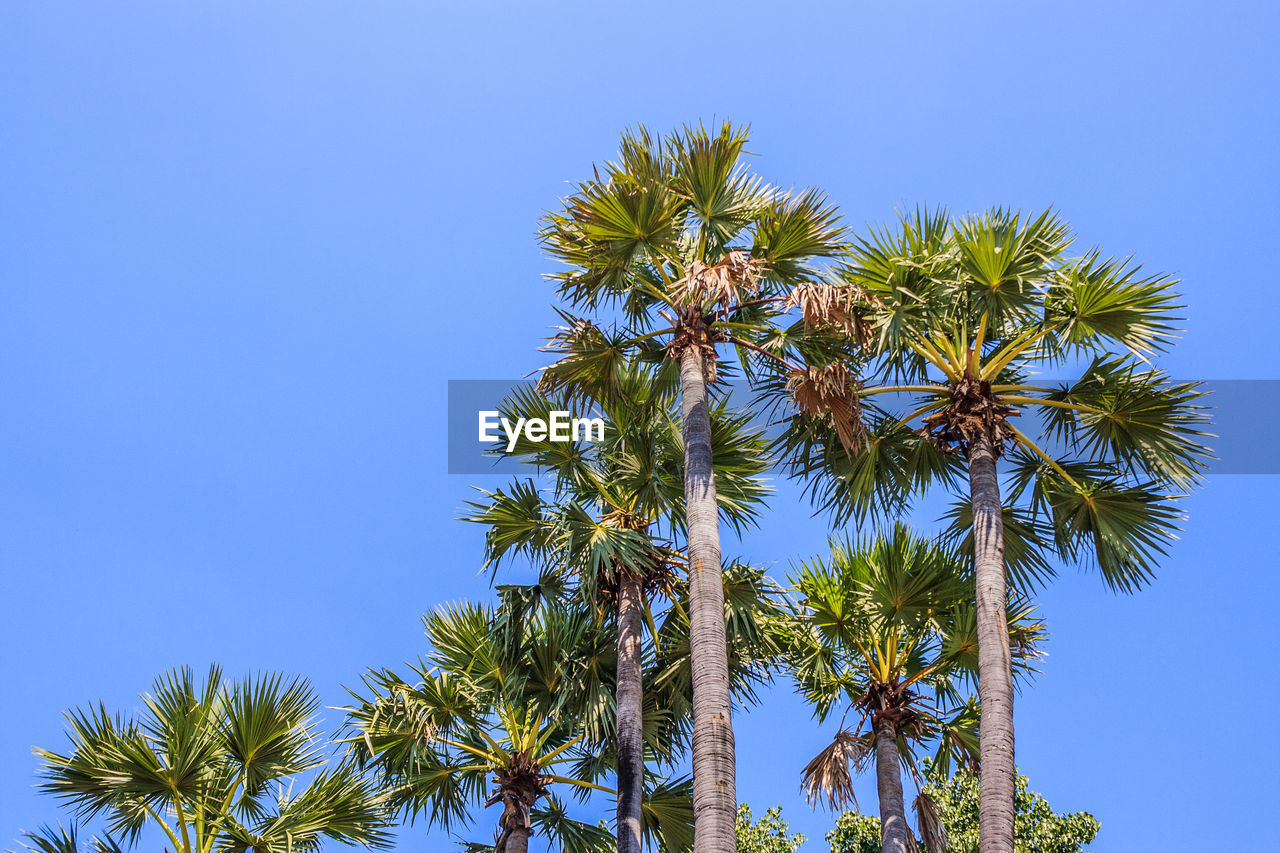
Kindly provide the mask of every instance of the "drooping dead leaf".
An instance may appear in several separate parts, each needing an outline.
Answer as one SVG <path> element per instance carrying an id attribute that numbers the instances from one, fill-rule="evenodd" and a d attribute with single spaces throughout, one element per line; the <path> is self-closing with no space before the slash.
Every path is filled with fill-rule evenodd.
<path id="1" fill-rule="evenodd" d="M 822 328 L 833 329 L 849 335 L 861 346 L 869 345 L 872 335 L 871 326 L 855 307 L 862 293 L 851 285 L 826 282 L 800 284 L 792 290 L 783 304 L 784 309 L 799 308 L 806 328 Z"/>
<path id="2" fill-rule="evenodd" d="M 938 812 L 937 804 L 928 794 L 921 792 L 915 801 L 914 806 L 917 817 L 917 826 L 921 837 L 924 842 L 927 853 L 946 853 L 948 846 L 948 839 L 946 829 Z"/>
<path id="3" fill-rule="evenodd" d="M 730 252 L 719 262 L 709 265 L 699 260 L 691 263 L 684 278 L 677 282 L 674 289 L 677 302 L 687 306 L 697 306 L 709 300 L 727 311 L 731 306 L 740 301 L 743 294 L 755 294 L 764 268 L 762 262 L 745 251 L 736 250 Z"/>
<path id="4" fill-rule="evenodd" d="M 869 737 L 856 735 L 848 730 L 837 731 L 832 743 L 817 754 L 802 770 L 802 788 L 810 805 L 815 806 L 824 800 L 832 811 L 838 811 L 849 807 L 858 808 L 852 777 L 863 768 L 871 754 L 871 743 Z"/>
<path id="5" fill-rule="evenodd" d="M 836 362 L 821 367 L 809 366 L 792 372 L 787 382 L 787 388 L 798 410 L 803 413 L 828 418 L 832 423 L 845 450 L 850 453 L 861 447 L 865 440 L 866 430 L 862 420 L 858 383 L 845 364 Z"/>

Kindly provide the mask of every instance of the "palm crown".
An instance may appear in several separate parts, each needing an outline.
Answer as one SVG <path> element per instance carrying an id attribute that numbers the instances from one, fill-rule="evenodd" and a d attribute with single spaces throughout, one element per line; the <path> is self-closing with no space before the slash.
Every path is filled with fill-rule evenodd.
<path id="1" fill-rule="evenodd" d="M 594 180 L 578 184 L 561 212 L 545 216 L 542 239 L 550 254 L 569 268 L 551 276 L 571 310 L 617 310 L 617 324 L 601 324 L 598 318 L 560 311 L 563 321 L 546 349 L 561 357 L 542 374 L 542 387 L 604 401 L 619 392 L 634 361 L 695 356 L 708 381 L 733 368 L 719 351 L 727 347 L 750 379 L 757 375 L 756 358 L 788 373 L 788 396 L 802 411 L 828 416 L 843 430 L 849 423 L 848 384 L 808 371 L 795 355 L 817 349 L 827 357 L 849 350 L 829 336 L 806 335 L 801 325 L 792 327 L 786 352 L 765 343 L 776 340 L 775 323 L 800 304 L 813 307 L 828 290 L 832 264 L 845 248 L 845 233 L 836 208 L 816 189 L 792 193 L 767 184 L 744 163 L 748 131 L 725 123 L 716 134 L 698 126 L 659 139 L 643 129 L 623 135 L 618 161 L 598 169 Z"/>
<path id="2" fill-rule="evenodd" d="M 953 220 L 943 211 L 919 211 L 857 240 L 839 281 L 829 286 L 828 297 L 844 306 L 844 329 L 814 313 L 811 324 L 844 334 L 855 325 L 866 342 L 861 391 L 866 431 L 860 442 L 845 447 L 818 417 L 796 416 L 787 439 L 796 470 L 809 479 L 815 498 L 842 519 L 898 510 L 906 500 L 937 482 L 956 485 L 967 446 L 980 430 L 1010 462 L 1004 537 L 1015 579 L 1043 578 L 1052 572 L 1046 549 L 1063 559 L 1095 565 L 1111 587 L 1129 590 L 1147 581 L 1179 518 L 1173 499 L 1201 478 L 1207 452 L 1199 443 L 1205 422 L 1197 384 L 1174 382 L 1148 361 L 1173 339 L 1177 297 L 1169 277 L 1143 274 L 1131 261 L 1105 258 L 1095 248 L 1073 257 L 1070 229 L 1049 211 L 1033 218 L 999 209 Z M 1035 371 L 1075 368 L 1080 372 L 1075 381 L 1032 384 Z M 951 515 L 963 535 L 971 517 L 962 506 Z M 1020 428 L 1013 420 L 1024 412 L 1032 417 Z"/>
<path id="3" fill-rule="evenodd" d="M 687 588 L 682 579 L 688 561 L 677 539 L 685 533 L 682 438 L 674 404 L 671 369 L 632 361 L 620 372 L 615 392 L 593 402 L 605 416 L 607 427 L 602 441 L 546 444 L 518 440 L 511 452 L 548 474 L 545 490 L 532 481 L 516 481 L 474 503 L 466 520 L 486 525 L 486 552 L 491 567 L 512 556 L 526 557 L 540 572 L 536 584 L 502 586 L 499 620 L 505 626 L 549 607 L 577 607 L 596 614 L 616 630 L 618 648 L 612 743 L 601 737 L 600 771 L 613 773 L 617 780 L 619 851 L 639 853 L 641 843 L 646 757 L 670 768 L 683 756 L 689 734 L 691 674 Z M 767 488 L 758 476 L 768 463 L 762 436 L 720 403 L 710 413 L 720 518 L 738 528 L 754 521 Z M 740 697 L 749 699 L 753 685 L 764 677 L 772 649 L 761 625 L 775 610 L 771 586 L 755 570 L 732 565 L 726 577 L 730 683 Z M 570 402 L 521 388 L 499 407 L 507 417 L 542 417 Z M 669 601 L 656 617 L 655 598 Z M 643 643 L 646 622 L 652 643 Z"/>
<path id="4" fill-rule="evenodd" d="M 834 257 L 844 235 L 836 211 L 816 189 L 793 195 L 768 185 L 743 163 L 748 131 L 725 124 L 715 134 L 699 126 L 659 139 L 643 129 L 623 135 L 618 162 L 606 164 L 593 180 L 581 183 L 565 201 L 563 211 L 546 216 L 542 238 L 551 255 L 570 268 L 553 276 L 567 303 L 590 311 L 616 304 L 633 336 L 621 340 L 633 346 L 664 335 L 674 347 L 749 340 L 764 309 L 787 298 L 795 286 L 822 279 L 822 270 L 813 263 Z M 572 323 L 560 339 L 579 361 L 616 357 L 598 332 L 590 333 L 582 323 Z"/>
<path id="5" fill-rule="evenodd" d="M 425 618 L 430 650 L 408 682 L 390 670 L 374 670 L 365 676 L 366 695 L 353 694 L 357 702 L 347 711 L 352 759 L 378 773 L 387 807 L 412 819 L 420 817 L 447 830 L 471 823 L 474 810 L 500 803 L 496 850 L 523 849 L 534 826 L 546 829 L 569 851 L 597 848 L 609 835 L 598 827 L 570 819 L 551 787 L 607 790 L 565 768 L 581 757 L 574 751 L 585 740 L 587 708 L 604 704 L 609 644 L 589 618 L 568 612 L 548 612 L 524 625 L 518 637 L 499 636 L 491 609 L 469 604 L 440 609 Z"/>
<path id="6" fill-rule="evenodd" d="M 323 744 L 313 722 L 320 703 L 305 681 L 270 674 L 230 684 L 214 666 L 201 684 L 187 668 L 159 677 L 136 719 L 109 714 L 103 705 L 67 714 L 72 750 L 68 755 L 37 748 L 44 767 L 41 789 L 68 803 L 82 820 L 104 815 L 111 834 L 133 842 L 149 823 L 162 830 L 175 851 L 182 853 L 234 853 L 251 850 L 273 853 L 316 850 L 324 838 L 346 843 L 385 847 L 389 841 L 386 822 L 371 784 L 345 766 L 323 771 Z M 297 794 L 284 794 L 276 789 L 309 770 L 315 773 Z"/>
<path id="7" fill-rule="evenodd" d="M 970 591 L 973 576 L 955 550 L 917 536 L 899 523 L 887 534 L 862 543 L 833 542 L 831 558 L 806 561 L 792 580 L 797 597 L 786 632 L 789 663 L 796 684 L 821 722 L 842 704 L 844 708 L 834 740 L 805 767 L 802 784 L 811 802 L 825 801 L 833 810 L 856 804 L 852 776 L 874 759 L 881 784 L 881 810 L 887 828 L 901 809 L 901 791 L 896 764 L 900 761 L 921 789 L 918 748 L 933 746 L 933 760 L 948 772 L 953 760 L 971 769 L 977 766 L 978 707 L 970 696 L 977 668 L 976 615 Z M 1016 673 L 1030 673 L 1043 628 L 1024 599 L 1014 598 L 1009 613 L 1009 650 Z M 916 800 L 922 835 L 930 838 L 937 821 L 927 796 Z"/>
<path id="8" fill-rule="evenodd" d="M 860 544 L 833 540 L 830 559 L 816 558 L 802 564 L 792 583 L 797 596 L 788 633 L 789 664 L 797 685 L 821 722 L 843 703 L 845 707 L 836 740 L 860 737 L 862 726 L 886 717 L 896 728 L 905 748 L 912 751 L 914 743 L 937 743 L 935 759 L 948 769 L 952 761 L 975 767 L 976 747 L 968 730 L 975 721 L 969 695 L 977 667 L 975 621 L 970 589 L 971 575 L 954 551 L 916 535 L 899 523 L 888 534 Z M 1019 673 L 1031 673 L 1043 631 L 1029 603 L 1017 596 L 1009 617 L 1012 656 Z M 805 787 L 812 800 L 825 795 L 834 809 L 844 806 L 847 790 L 808 776 Z M 846 724 L 852 712 L 859 717 L 851 730 Z"/>

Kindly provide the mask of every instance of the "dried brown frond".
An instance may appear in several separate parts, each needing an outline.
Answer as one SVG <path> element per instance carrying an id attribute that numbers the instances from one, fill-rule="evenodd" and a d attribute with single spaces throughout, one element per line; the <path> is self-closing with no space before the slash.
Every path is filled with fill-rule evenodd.
<path id="1" fill-rule="evenodd" d="M 917 825 L 919 833 L 924 843 L 927 853 L 945 853 L 948 848 L 948 839 L 946 829 L 938 812 L 937 804 L 928 794 L 921 792 L 914 802 L 914 807 L 917 817 Z"/>
<path id="2" fill-rule="evenodd" d="M 677 358 L 691 348 L 697 348 L 703 354 L 704 370 L 708 382 L 715 382 L 717 372 L 715 344 L 729 339 L 713 327 L 714 311 L 707 313 L 707 302 L 717 306 L 726 314 L 741 301 L 743 294 L 755 294 L 764 270 L 764 263 L 743 250 L 730 251 L 720 262 L 710 265 L 698 260 L 691 263 L 684 277 L 673 285 L 673 294 L 679 308 L 678 317 L 668 317 L 676 329 L 667 348 L 669 356 Z"/>
<path id="3" fill-rule="evenodd" d="M 571 322 L 567 325 L 551 326 L 553 333 L 546 344 L 540 347 L 538 351 L 562 355 L 578 353 L 587 345 L 594 344 L 604 339 L 603 331 L 595 323 L 583 318 L 568 318 Z"/>
<path id="4" fill-rule="evenodd" d="M 793 371 L 787 382 L 787 388 L 799 412 L 828 419 L 832 423 L 845 450 L 851 453 L 865 443 L 866 431 L 862 418 L 858 383 L 846 366 L 837 362 L 821 367 L 807 366 L 803 369 Z"/>
<path id="5" fill-rule="evenodd" d="M 741 299 L 742 293 L 755 294 L 764 269 L 763 261 L 754 258 L 746 251 L 736 250 L 730 252 L 719 262 L 709 265 L 701 261 L 694 261 L 689 267 L 684 278 L 677 282 L 674 289 L 677 303 L 687 306 L 698 306 L 709 300 L 726 311 Z"/>
<path id="6" fill-rule="evenodd" d="M 818 282 L 799 285 L 793 289 L 783 304 L 784 309 L 799 308 L 806 328 L 829 328 L 849 334 L 861 347 L 865 347 L 872 341 L 872 328 L 856 307 L 861 292 L 851 285 Z"/>
<path id="7" fill-rule="evenodd" d="M 833 742 L 816 755 L 802 770 L 802 788 L 811 807 L 815 807 L 824 800 L 831 811 L 840 811 L 850 806 L 858 808 L 852 777 L 863 768 L 871 755 L 871 742 L 869 736 L 859 736 L 847 730 L 840 730 L 835 736 Z"/>

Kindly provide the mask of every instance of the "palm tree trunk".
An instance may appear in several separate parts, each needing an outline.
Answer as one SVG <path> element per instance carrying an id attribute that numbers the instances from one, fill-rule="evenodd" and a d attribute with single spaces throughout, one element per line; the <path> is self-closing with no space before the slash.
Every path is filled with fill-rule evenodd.
<path id="1" fill-rule="evenodd" d="M 897 745 L 897 735 L 892 723 L 886 720 L 876 722 L 875 733 L 875 753 L 877 786 L 881 823 L 882 853 L 911 853 L 910 830 L 906 819 L 899 753 Z"/>
<path id="2" fill-rule="evenodd" d="M 528 827 L 514 828 L 506 838 L 505 845 L 500 853 L 527 853 L 530 831 Z"/>
<path id="3" fill-rule="evenodd" d="M 970 438 L 968 456 L 974 534 L 978 644 L 980 723 L 980 772 L 979 853 L 1013 853 L 1014 804 L 1015 790 L 1013 706 L 1013 689 L 1006 612 L 1006 589 L 1002 507 L 997 476 L 995 451 L 989 435 L 982 429 L 976 429 Z"/>
<path id="4" fill-rule="evenodd" d="M 736 853 L 735 743 L 732 730 L 722 572 L 718 523 L 718 512 L 703 353 L 695 347 L 687 347 L 681 355 L 682 425 L 685 469 L 684 480 L 689 549 L 690 641 L 693 689 L 693 771 L 694 777 L 695 853 Z"/>
<path id="5" fill-rule="evenodd" d="M 640 576 L 625 570 L 619 582 L 617 613 L 618 630 L 617 647 L 616 719 L 617 731 L 617 853 L 641 853 L 641 827 L 643 784 L 643 693 L 641 647 L 643 619 L 643 588 Z"/>
<path id="6" fill-rule="evenodd" d="M 522 796 L 519 789 L 503 785 L 489 802 L 500 801 L 503 805 L 503 813 L 499 819 L 499 830 L 494 847 L 495 853 L 527 853 L 529 838 L 531 834 L 530 811 L 537 797 L 526 787 L 526 795 Z"/>

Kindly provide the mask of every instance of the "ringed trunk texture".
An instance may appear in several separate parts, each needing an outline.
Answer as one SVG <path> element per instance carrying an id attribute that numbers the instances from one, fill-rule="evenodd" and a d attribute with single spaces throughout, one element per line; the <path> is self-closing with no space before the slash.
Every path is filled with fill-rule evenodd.
<path id="1" fill-rule="evenodd" d="M 979 697 L 981 705 L 979 843 L 980 853 L 1013 853 L 1015 783 L 1012 675 L 1006 613 L 1006 587 L 1002 511 L 994 447 L 985 430 L 977 429 L 970 439 L 968 457 L 974 533 L 979 675 Z"/>
<path id="2" fill-rule="evenodd" d="M 877 788 L 881 822 L 882 853 L 910 853 L 912 849 L 911 831 L 906 819 L 899 752 L 897 745 L 897 735 L 892 724 L 887 721 L 881 721 L 876 724 L 875 752 Z"/>
<path id="3" fill-rule="evenodd" d="M 625 572 L 619 584 L 617 614 L 618 629 L 617 648 L 616 720 L 617 730 L 617 853 L 642 853 L 641 833 L 643 783 L 643 693 L 641 647 L 643 619 L 643 589 L 641 579 L 631 572 Z"/>
<path id="4" fill-rule="evenodd" d="M 736 853 L 735 743 L 732 729 L 722 571 L 718 525 L 718 513 L 703 353 L 691 346 L 681 354 L 682 426 L 685 464 L 684 483 L 689 544 L 690 638 L 693 692 L 693 773 L 694 777 L 695 853 Z"/>

